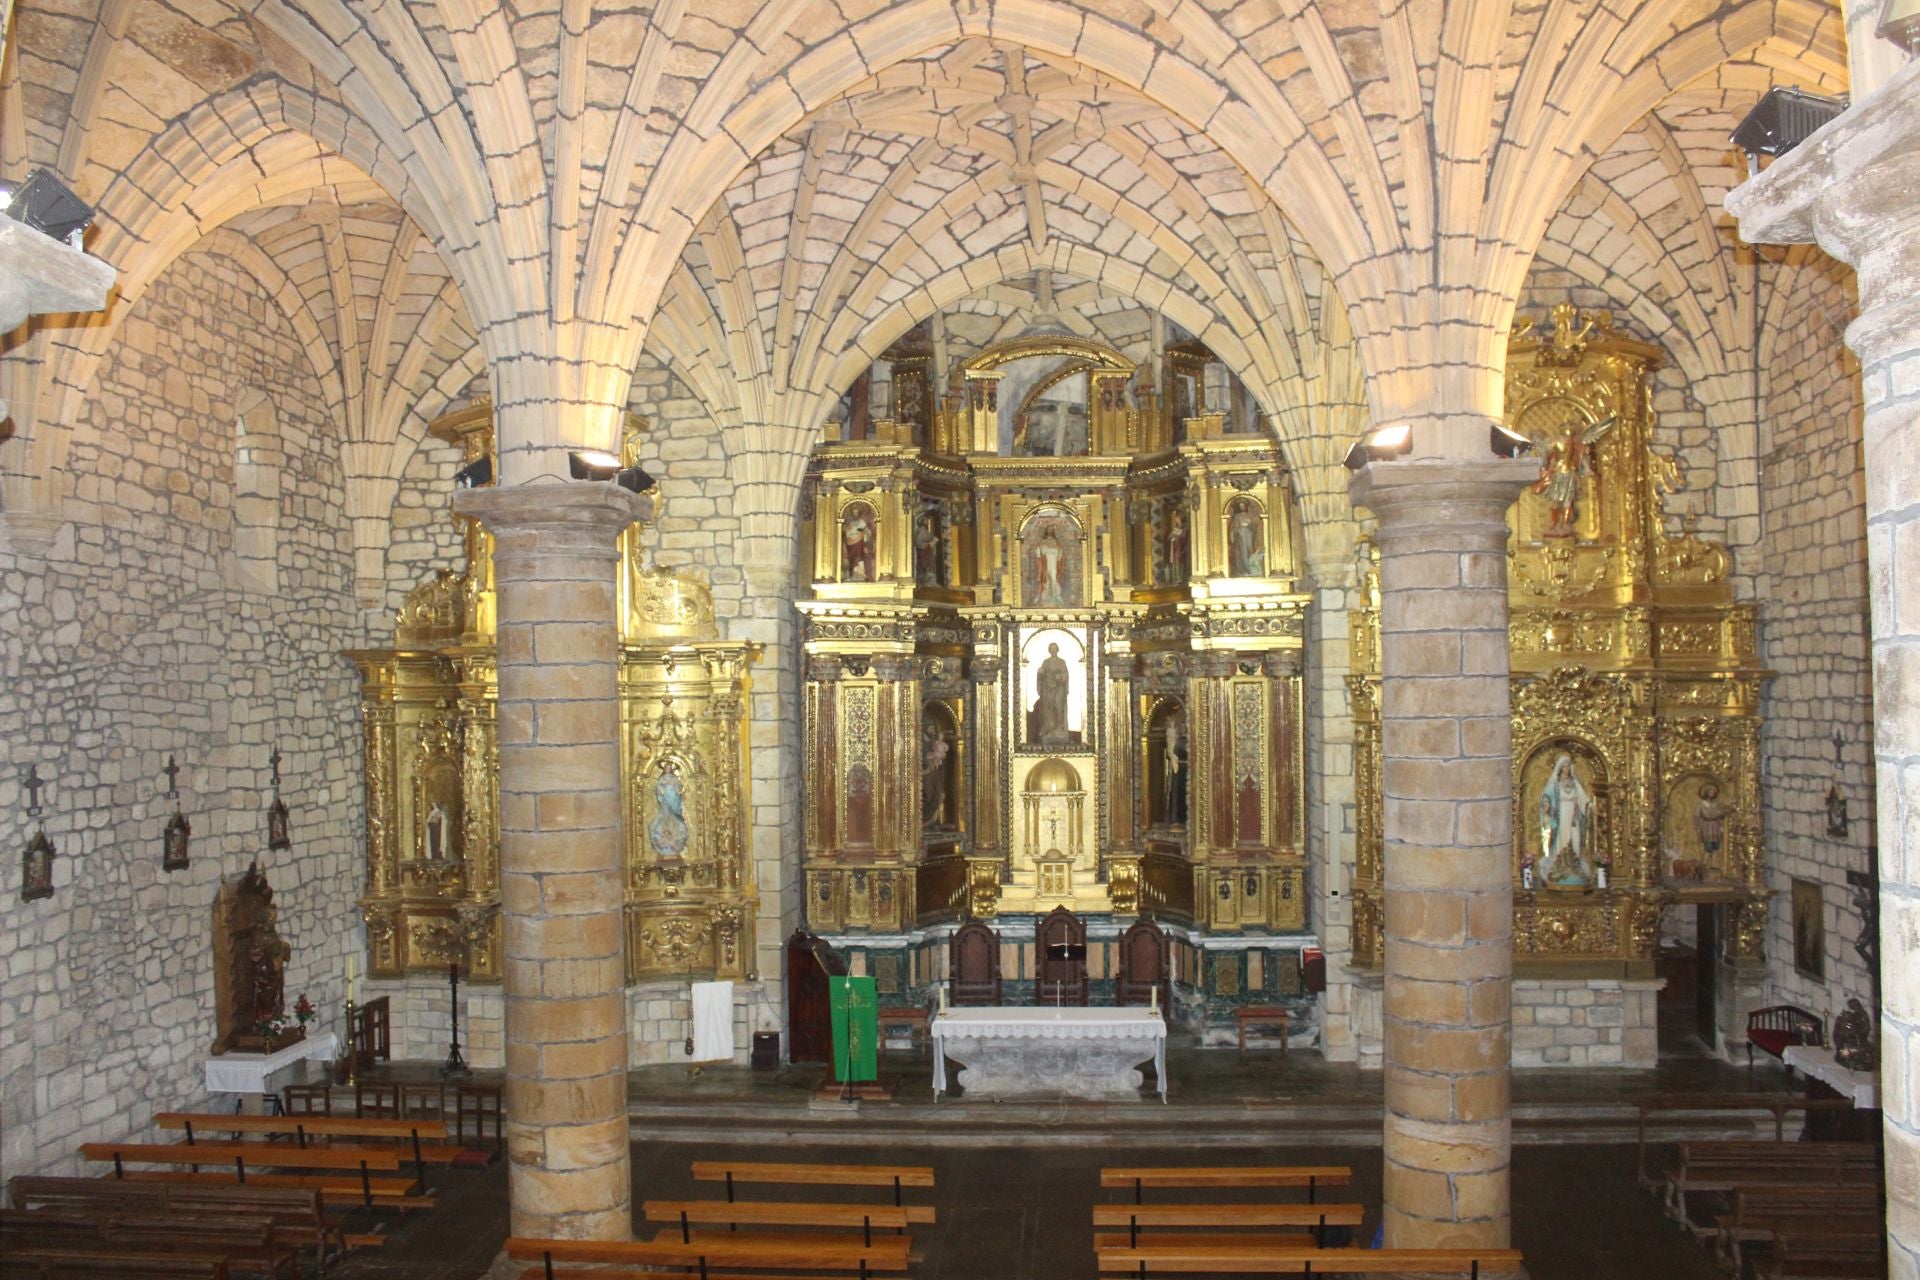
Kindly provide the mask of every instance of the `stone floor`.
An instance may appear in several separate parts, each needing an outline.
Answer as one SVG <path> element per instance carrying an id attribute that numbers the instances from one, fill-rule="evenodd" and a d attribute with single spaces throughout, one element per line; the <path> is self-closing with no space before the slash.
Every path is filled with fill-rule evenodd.
<path id="1" fill-rule="evenodd" d="M 883 1057 L 882 1075 L 895 1086 L 895 1100 L 846 1108 L 814 1099 L 818 1068 L 758 1074 L 742 1068 L 653 1067 L 631 1073 L 635 1199 L 715 1194 L 688 1177 L 691 1160 L 716 1156 L 927 1163 L 936 1168 L 939 1223 L 922 1235 L 925 1261 L 912 1272 L 924 1280 L 1092 1277 L 1089 1208 L 1100 1197 L 1096 1170 L 1105 1163 L 1193 1163 L 1200 1143 L 1208 1163 L 1326 1163 L 1352 1166 L 1354 1185 L 1342 1195 L 1378 1211 L 1380 1076 L 1321 1061 L 1317 1054 L 1175 1048 L 1169 1055 L 1170 1103 L 1127 1103 L 932 1101 L 925 1053 L 892 1052 Z M 1776 1092 L 1787 1084 L 1781 1070 L 1682 1058 L 1645 1072 L 1518 1071 L 1515 1075 L 1514 1235 L 1535 1280 L 1703 1280 L 1717 1273 L 1706 1254 L 1663 1219 L 1653 1196 L 1635 1186 L 1632 1103 L 1654 1092 Z M 484 1274 L 506 1233 L 506 1173 L 498 1159 L 488 1168 L 435 1174 L 440 1206 L 432 1214 L 393 1224 L 388 1248 L 359 1255 L 329 1274 L 368 1280 L 469 1280 Z M 1659 1137 L 1751 1131 L 1751 1121 L 1701 1118 Z M 394 1075 L 430 1078 L 432 1064 L 395 1064 Z"/>

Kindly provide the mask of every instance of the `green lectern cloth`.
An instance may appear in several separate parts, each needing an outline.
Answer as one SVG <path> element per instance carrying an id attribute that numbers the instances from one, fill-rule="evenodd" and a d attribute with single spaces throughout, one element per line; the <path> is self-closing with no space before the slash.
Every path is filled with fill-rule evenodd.
<path id="1" fill-rule="evenodd" d="M 831 977 L 830 982 L 830 1006 L 833 1043 L 832 1077 L 841 1084 L 877 1081 L 877 1054 L 878 1024 L 876 983 L 872 977 Z"/>

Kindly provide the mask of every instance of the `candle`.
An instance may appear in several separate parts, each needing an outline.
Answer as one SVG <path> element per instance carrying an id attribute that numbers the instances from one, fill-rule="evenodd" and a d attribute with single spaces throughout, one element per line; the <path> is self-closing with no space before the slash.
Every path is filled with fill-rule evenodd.
<path id="1" fill-rule="evenodd" d="M 1158 989 L 1157 984 L 1150 988 L 1150 1011 L 1158 1011 Z"/>
<path id="2" fill-rule="evenodd" d="M 947 983 L 942 983 L 939 992 L 939 1006 L 941 1012 L 947 1012 L 949 1005 L 949 989 Z"/>
<path id="3" fill-rule="evenodd" d="M 354 995 L 355 965 L 355 957 L 350 953 L 347 959 L 346 984 L 346 1001 L 352 1004 Z"/>

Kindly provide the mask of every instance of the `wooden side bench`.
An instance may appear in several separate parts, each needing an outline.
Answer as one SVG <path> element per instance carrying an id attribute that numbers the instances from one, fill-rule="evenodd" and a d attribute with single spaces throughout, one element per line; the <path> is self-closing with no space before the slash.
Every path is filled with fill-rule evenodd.
<path id="1" fill-rule="evenodd" d="M 166 1112 L 155 1115 L 155 1126 L 164 1131 L 184 1131 L 188 1144 L 198 1141 L 196 1131 L 292 1137 L 304 1149 L 318 1140 L 348 1139 L 360 1143 L 386 1141 L 410 1143 L 416 1170 L 424 1187 L 427 1162 L 450 1163 L 464 1152 L 458 1144 L 449 1144 L 446 1120 L 422 1118 L 404 1119 L 293 1115 L 279 1117 Z"/>
<path id="2" fill-rule="evenodd" d="M 645 1220 L 679 1223 L 683 1238 L 690 1238 L 691 1226 L 805 1226 L 869 1232 L 875 1229 L 900 1233 L 911 1225 L 934 1223 L 936 1214 L 932 1207 L 776 1201 L 649 1200 L 642 1203 L 642 1213 Z"/>
<path id="3" fill-rule="evenodd" d="M 1812 1099 L 1792 1093 L 1744 1093 L 1730 1094 L 1658 1095 L 1637 1101 L 1637 1176 L 1642 1186 L 1655 1186 L 1661 1181 L 1648 1174 L 1646 1159 L 1649 1119 L 1663 1113 L 1719 1113 L 1764 1112 L 1772 1116 L 1775 1142 L 1785 1141 L 1785 1116 L 1795 1111 L 1816 1112 L 1853 1110 L 1852 1100 L 1843 1098 Z"/>
<path id="4" fill-rule="evenodd" d="M 429 1207 L 432 1203 L 415 1177 L 374 1176 L 375 1169 L 383 1173 L 399 1170 L 401 1151 L 390 1147 L 299 1147 L 288 1144 L 203 1142 L 164 1144 L 120 1143 L 86 1143 L 80 1148 L 83 1159 L 114 1163 L 114 1181 L 167 1181 L 310 1188 L 360 1197 L 369 1209 L 377 1202 L 401 1209 Z M 267 1172 L 263 1170 L 325 1170 L 331 1169 L 356 1171 L 339 1175 L 308 1172 Z M 127 1164 L 176 1166 L 165 1170 L 128 1171 Z"/>
<path id="5" fill-rule="evenodd" d="M 321 1266 L 350 1248 L 383 1245 L 385 1236 L 369 1233 L 347 1235 L 329 1213 L 322 1192 L 316 1189 L 269 1187 L 252 1184 L 203 1185 L 154 1181 L 21 1175 L 9 1182 L 9 1200 L 16 1209 L 62 1213 L 79 1212 L 98 1214 L 125 1212 L 193 1217 L 247 1216 L 268 1219 L 289 1241 L 316 1249 Z"/>
<path id="6" fill-rule="evenodd" d="M 1100 1274 L 1150 1277 L 1156 1274 L 1210 1274 L 1327 1275 L 1331 1274 L 1412 1275 L 1450 1274 L 1475 1279 L 1517 1271 L 1523 1260 L 1518 1249 L 1383 1249 L 1241 1246 L 1228 1243 L 1200 1244 L 1165 1243 L 1150 1247 L 1108 1249 L 1097 1254 Z"/>
<path id="7" fill-rule="evenodd" d="M 186 1257 L 216 1257 L 241 1270 L 296 1280 L 299 1275 L 296 1246 L 278 1238 L 271 1219 L 247 1216 L 148 1216 L 108 1213 L 33 1211 L 0 1208 L 0 1256 L 9 1256 L 15 1249 L 108 1250 L 118 1252 L 144 1252 L 159 1258 Z"/>
<path id="8" fill-rule="evenodd" d="M 1323 1186 L 1348 1186 L 1352 1180 L 1349 1166 L 1208 1166 L 1204 1167 L 1106 1167 L 1101 1169 L 1100 1184 L 1103 1188 L 1133 1188 L 1136 1204 L 1142 1203 L 1145 1188 L 1307 1188 L 1309 1205 L 1316 1199 L 1318 1189 Z"/>
<path id="9" fill-rule="evenodd" d="M 1881 1156 L 1875 1147 L 1862 1143 L 1745 1142 L 1678 1143 L 1676 1162 L 1665 1175 L 1667 1214 L 1699 1235 L 1707 1233 L 1693 1227 L 1687 1211 L 1686 1195 L 1699 1192 L 1730 1193 L 1734 1188 L 1765 1185 L 1850 1184 L 1877 1184 L 1881 1177 Z"/>
<path id="10" fill-rule="evenodd" d="M 867 1242 L 857 1235 L 724 1233 L 687 1242 L 674 1236 L 631 1242 L 605 1242 L 509 1237 L 504 1248 L 509 1258 L 540 1264 L 522 1273 L 522 1280 L 615 1280 L 628 1275 L 644 1280 L 644 1272 L 558 1271 L 555 1265 L 568 1263 L 695 1268 L 708 1280 L 722 1280 L 721 1268 L 736 1267 L 762 1271 L 777 1269 L 814 1275 L 870 1275 L 904 1273 L 909 1269 L 909 1236 L 881 1236 Z"/>
<path id="11" fill-rule="evenodd" d="M 934 1172 L 930 1166 L 773 1163 L 719 1160 L 692 1162 L 692 1175 L 696 1181 L 724 1181 L 727 1186 L 727 1201 L 735 1200 L 735 1183 L 796 1185 L 892 1187 L 894 1205 L 903 1205 L 903 1187 L 930 1188 L 934 1186 Z"/>
<path id="12" fill-rule="evenodd" d="M 1305 1243 L 1324 1245 L 1324 1229 L 1331 1226 L 1358 1228 L 1364 1221 L 1364 1207 L 1358 1204 L 1241 1204 L 1195 1203 L 1191 1204 L 1096 1204 L 1093 1208 L 1094 1227 L 1126 1227 L 1127 1235 L 1095 1233 L 1094 1242 L 1096 1252 L 1106 1248 L 1133 1247 L 1197 1238 L 1178 1234 L 1142 1236 L 1142 1228 L 1232 1228 L 1250 1231 L 1243 1239 L 1254 1239 L 1251 1228 L 1307 1227 Z"/>
<path id="13" fill-rule="evenodd" d="M 1281 1057 L 1286 1057 L 1291 1017 L 1290 1010 L 1280 1006 L 1257 1005 L 1241 1007 L 1235 1010 L 1235 1016 L 1239 1053 L 1244 1054 L 1246 1043 L 1246 1036 L 1249 1026 L 1278 1026 L 1280 1030 L 1279 1046 Z"/>

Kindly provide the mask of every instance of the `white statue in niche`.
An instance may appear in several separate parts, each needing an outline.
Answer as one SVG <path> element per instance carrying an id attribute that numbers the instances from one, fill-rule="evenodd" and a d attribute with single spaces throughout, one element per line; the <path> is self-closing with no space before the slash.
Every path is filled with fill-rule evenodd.
<path id="1" fill-rule="evenodd" d="M 1550 776 L 1541 792 L 1538 811 L 1541 856 L 1539 874 L 1548 886 L 1581 887 L 1592 883 L 1592 869 L 1587 857 L 1587 848 L 1591 835 L 1593 797 L 1579 777 L 1570 754 L 1562 751 L 1555 759 Z"/>

